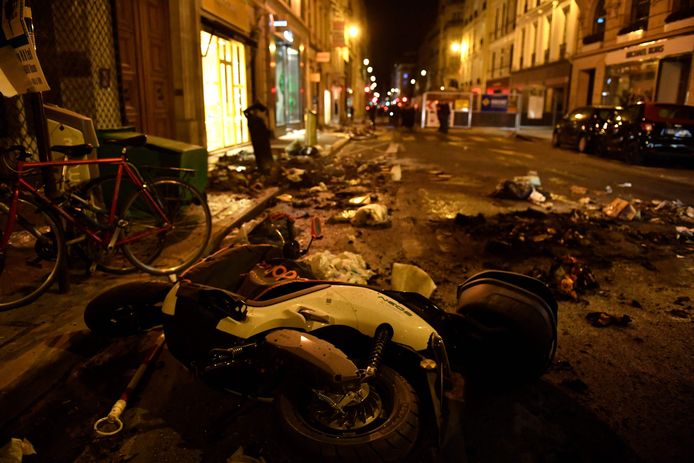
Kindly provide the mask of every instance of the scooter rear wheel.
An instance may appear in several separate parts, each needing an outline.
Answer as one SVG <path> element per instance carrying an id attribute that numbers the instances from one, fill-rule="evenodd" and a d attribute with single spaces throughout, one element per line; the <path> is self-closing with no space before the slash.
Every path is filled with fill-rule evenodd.
<path id="1" fill-rule="evenodd" d="M 330 462 L 358 461 L 362 463 L 403 462 L 412 450 L 419 434 L 420 423 L 419 416 L 419 402 L 415 391 L 405 378 L 392 369 L 382 365 L 379 373 L 370 384 L 369 398 L 354 408 L 363 407 L 359 410 L 350 410 L 363 418 L 362 425 L 350 426 L 342 426 L 326 417 L 332 410 L 328 404 L 317 399 L 308 387 L 298 391 L 280 393 L 276 401 L 281 423 L 289 438 L 298 448 L 314 457 L 315 461 Z M 351 411 L 346 407 L 347 416 Z"/>

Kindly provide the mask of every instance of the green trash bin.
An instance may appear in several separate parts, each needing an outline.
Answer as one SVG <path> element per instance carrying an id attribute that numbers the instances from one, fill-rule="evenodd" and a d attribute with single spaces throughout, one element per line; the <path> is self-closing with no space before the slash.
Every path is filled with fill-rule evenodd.
<path id="1" fill-rule="evenodd" d="M 128 150 L 128 160 L 147 178 L 177 177 L 187 181 L 203 194 L 207 185 L 208 175 L 208 154 L 206 148 L 178 141 L 155 136 L 147 135 L 147 144 L 141 147 L 133 147 Z M 141 135 L 130 127 L 117 129 L 101 130 L 97 132 L 100 146 L 97 151 L 98 158 L 119 157 L 121 150 L 121 145 L 103 143 L 109 139 L 123 139 Z M 100 175 L 116 174 L 113 166 L 100 165 Z M 186 169 L 179 172 L 175 169 Z"/>

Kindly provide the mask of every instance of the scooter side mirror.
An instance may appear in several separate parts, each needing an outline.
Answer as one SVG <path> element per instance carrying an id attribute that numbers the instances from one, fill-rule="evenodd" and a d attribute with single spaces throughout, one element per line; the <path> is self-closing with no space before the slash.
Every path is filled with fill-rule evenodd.
<path id="1" fill-rule="evenodd" d="M 322 225 L 319 217 L 312 217 L 311 220 L 311 236 L 312 240 L 316 239 L 320 239 L 323 237 L 322 230 Z"/>
<path id="2" fill-rule="evenodd" d="M 311 217 L 311 238 L 306 248 L 301 253 L 302 255 L 308 253 L 308 252 L 313 241 L 323 238 L 321 220 L 317 217 Z"/>

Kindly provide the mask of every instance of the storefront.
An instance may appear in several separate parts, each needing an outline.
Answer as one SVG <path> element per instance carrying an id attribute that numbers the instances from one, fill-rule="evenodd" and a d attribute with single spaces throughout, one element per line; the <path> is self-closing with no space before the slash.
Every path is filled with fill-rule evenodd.
<path id="1" fill-rule="evenodd" d="M 509 94 L 510 78 L 508 77 L 504 77 L 502 78 L 490 79 L 486 81 L 486 94 Z"/>
<path id="2" fill-rule="evenodd" d="M 302 124 L 301 72 L 301 56 L 300 49 L 294 45 L 294 36 L 290 30 L 285 30 L 280 38 L 276 39 L 274 47 L 275 86 L 273 90 L 275 94 L 275 123 L 278 128 L 298 127 Z"/>
<path id="3" fill-rule="evenodd" d="M 248 106 L 248 83 L 245 46 L 240 42 L 220 36 L 212 32 L 203 30 L 201 34 L 202 62 L 205 118 L 208 151 L 213 151 L 249 142 L 249 137 L 246 122 L 242 111 Z"/>
<path id="4" fill-rule="evenodd" d="M 565 60 L 519 71 L 512 72 L 510 80 L 511 93 L 516 93 L 522 96 L 521 107 L 521 125 L 552 125 L 565 114 L 565 104 L 571 69 L 570 63 Z"/>
<path id="5" fill-rule="evenodd" d="M 247 5 L 206 0 L 202 0 L 202 11 L 200 39 L 206 139 L 208 152 L 221 151 L 250 141 L 245 117 L 242 112 L 249 106 L 251 78 L 251 47 L 257 47 L 256 42 L 251 37 L 252 24 L 248 21 L 252 16 L 252 10 Z"/>
<path id="6" fill-rule="evenodd" d="M 602 104 L 623 105 L 638 102 L 655 101 L 669 103 L 685 104 L 691 78 L 692 53 L 694 49 L 694 35 L 651 41 L 621 49 L 605 54 L 605 69 L 600 101 Z"/>

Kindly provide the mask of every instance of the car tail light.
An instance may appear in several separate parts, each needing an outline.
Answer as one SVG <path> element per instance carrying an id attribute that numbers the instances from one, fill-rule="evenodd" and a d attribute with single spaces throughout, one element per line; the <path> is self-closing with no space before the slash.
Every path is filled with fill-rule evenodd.
<path id="1" fill-rule="evenodd" d="M 652 123 L 641 123 L 641 126 L 642 130 L 648 133 L 650 133 L 653 129 L 654 127 Z"/>

